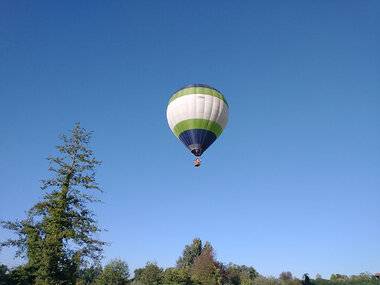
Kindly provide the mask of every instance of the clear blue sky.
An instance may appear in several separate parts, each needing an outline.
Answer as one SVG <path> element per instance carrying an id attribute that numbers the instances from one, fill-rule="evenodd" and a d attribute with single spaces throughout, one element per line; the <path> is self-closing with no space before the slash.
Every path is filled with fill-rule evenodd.
<path id="1" fill-rule="evenodd" d="M 262 275 L 275 275 L 288 270 L 299 277 L 306 272 L 329 277 L 331 273 L 356 274 L 363 271 L 380 272 L 380 111 L 380 1 L 139 1 L 0 1 L 0 170 L 1 176 L 0 217 L 7 219 L 24 218 L 24 212 L 43 196 L 40 180 L 48 176 L 46 157 L 55 151 L 59 135 L 74 127 L 79 120 L 84 128 L 95 131 L 92 145 L 97 157 L 103 161 L 97 176 L 106 193 L 100 197 L 105 203 L 95 207 L 100 225 L 109 230 L 100 237 L 111 243 L 105 250 L 105 261 L 117 257 L 127 260 L 131 270 L 144 266 L 146 261 L 156 260 L 161 267 L 172 267 L 185 246 L 195 237 L 212 242 L 220 261 L 254 266 Z M 202 168 L 194 168 L 192 155 L 171 132 L 166 121 L 166 106 L 175 90 L 192 83 L 203 83 L 217 88 L 225 95 L 230 107 L 230 120 L 223 134 L 204 155 Z M 4 250 L 0 255 L 0 262 L 15 266 L 21 261 L 12 259 L 13 250 Z M 8 232 L 0 231 L 0 240 L 9 237 Z"/>

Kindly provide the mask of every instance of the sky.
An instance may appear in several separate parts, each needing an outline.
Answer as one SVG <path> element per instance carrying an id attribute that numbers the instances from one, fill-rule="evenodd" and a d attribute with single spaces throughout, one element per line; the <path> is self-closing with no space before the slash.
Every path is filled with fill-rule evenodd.
<path id="1" fill-rule="evenodd" d="M 104 162 L 97 172 L 98 181 L 106 193 L 97 195 L 104 202 L 93 207 L 101 227 L 108 230 L 98 236 L 111 244 L 105 248 L 103 264 L 114 257 L 125 260 L 132 271 L 154 260 L 162 267 L 174 266 L 184 247 L 197 237 L 212 244 L 219 261 L 253 266 L 260 274 L 277 276 L 285 270 L 300 278 L 306 272 L 313 278 L 317 273 L 328 279 L 332 273 L 357 274 L 364 271 L 379 272 L 380 196 L 380 1 L 196 1 L 172 0 L 158 1 L 129 1 L 0 1 L 0 218 L 10 220 L 25 218 L 25 212 L 43 197 L 40 180 L 49 177 L 47 157 L 55 152 L 59 134 L 67 134 L 79 121 L 84 128 L 94 131 L 91 145 L 97 158 Z M 208 84 L 218 89 L 228 101 L 230 113 L 229 123 L 223 133 L 202 157 L 202 167 L 194 168 L 192 155 L 172 133 L 166 121 L 166 110 L 169 99 L 179 88 L 192 83 Z M 15 266 L 25 261 L 13 258 L 14 249 L 4 249 L 0 254 L 0 263 Z M 0 229 L 0 241 L 13 236 Z"/>

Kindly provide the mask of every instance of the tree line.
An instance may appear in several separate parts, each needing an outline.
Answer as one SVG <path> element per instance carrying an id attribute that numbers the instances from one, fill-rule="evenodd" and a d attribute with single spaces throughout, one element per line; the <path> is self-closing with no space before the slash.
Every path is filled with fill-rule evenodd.
<path id="1" fill-rule="evenodd" d="M 65 284 L 88 285 L 206 285 L 296 285 L 313 284 L 317 285 L 338 284 L 380 284 L 380 280 L 370 273 L 366 272 L 349 276 L 341 274 L 332 274 L 329 280 L 321 278 L 318 273 L 313 280 L 306 272 L 301 279 L 292 276 L 291 272 L 287 271 L 280 274 L 278 278 L 271 276 L 267 277 L 259 274 L 252 266 L 238 265 L 231 263 L 225 264 L 216 260 L 214 249 L 208 241 L 204 245 L 200 238 L 195 238 L 190 245 L 186 245 L 181 255 L 178 259 L 175 266 L 164 269 L 155 262 L 147 262 L 145 267 L 135 269 L 132 278 L 127 262 L 120 259 L 115 259 L 111 260 L 103 267 L 99 264 L 94 264 L 91 266 L 79 266 L 74 275 L 74 280 L 57 280 L 46 283 L 30 278 L 27 264 L 17 267 L 13 270 L 9 270 L 6 265 L 0 265 L 0 285 L 7 284 L 12 285 L 21 284 Z"/>
<path id="2" fill-rule="evenodd" d="M 118 259 L 111 260 L 103 269 L 100 263 L 105 242 L 96 238 L 96 234 L 102 231 L 97 222 L 96 217 L 89 207 L 91 203 L 101 202 L 94 194 L 102 191 L 95 177 L 97 167 L 102 163 L 96 159 L 89 145 L 93 131 L 87 132 L 78 122 L 68 138 L 65 134 L 60 137 L 61 145 L 56 146 L 57 155 L 48 157 L 50 176 L 42 181 L 43 198 L 28 211 L 25 219 L 13 221 L 1 220 L 1 226 L 15 234 L 16 238 L 11 238 L 0 243 L 0 248 L 12 246 L 16 248 L 16 257 L 26 258 L 26 264 L 11 269 L 4 265 L 0 265 L 0 285 L 29 285 L 33 284 L 44 285 L 71 285 L 75 284 L 116 285 L 128 284 L 136 285 L 214 285 L 295 284 L 350 284 L 380 284 L 379 280 L 367 272 L 352 276 L 333 274 L 328 281 L 317 276 L 313 280 L 306 273 L 301 280 L 293 277 L 290 272 L 282 272 L 278 278 L 261 276 L 252 266 L 238 265 L 231 263 L 225 264 L 216 260 L 214 249 L 209 242 L 204 243 L 196 237 L 190 245 L 186 245 L 175 266 L 164 269 L 158 266 L 156 262 L 147 262 L 146 267 L 135 269 L 132 278 L 126 261 Z"/>

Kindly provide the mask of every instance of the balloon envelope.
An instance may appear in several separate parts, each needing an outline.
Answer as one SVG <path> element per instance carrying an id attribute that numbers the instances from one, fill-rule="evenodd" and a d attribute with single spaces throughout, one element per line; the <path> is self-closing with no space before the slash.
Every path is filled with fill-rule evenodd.
<path id="1" fill-rule="evenodd" d="M 178 139 L 197 157 L 201 155 L 221 134 L 227 124 L 229 115 L 229 108 L 226 100 L 222 94 L 216 89 L 210 86 L 202 84 L 191 84 L 180 89 L 170 99 L 167 109 L 167 118 L 169 126 Z"/>

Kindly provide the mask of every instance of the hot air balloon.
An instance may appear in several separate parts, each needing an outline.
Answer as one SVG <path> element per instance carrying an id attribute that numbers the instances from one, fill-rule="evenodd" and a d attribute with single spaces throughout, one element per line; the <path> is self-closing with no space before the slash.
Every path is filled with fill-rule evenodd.
<path id="1" fill-rule="evenodd" d="M 229 108 L 226 100 L 222 94 L 216 89 L 210 86 L 202 84 L 191 84 L 179 89 L 170 99 L 167 109 L 167 118 L 169 126 L 175 135 L 196 157 L 194 164 L 197 168 L 201 162 L 200 157 L 215 140 L 220 136 L 227 124 L 229 115 Z"/>

